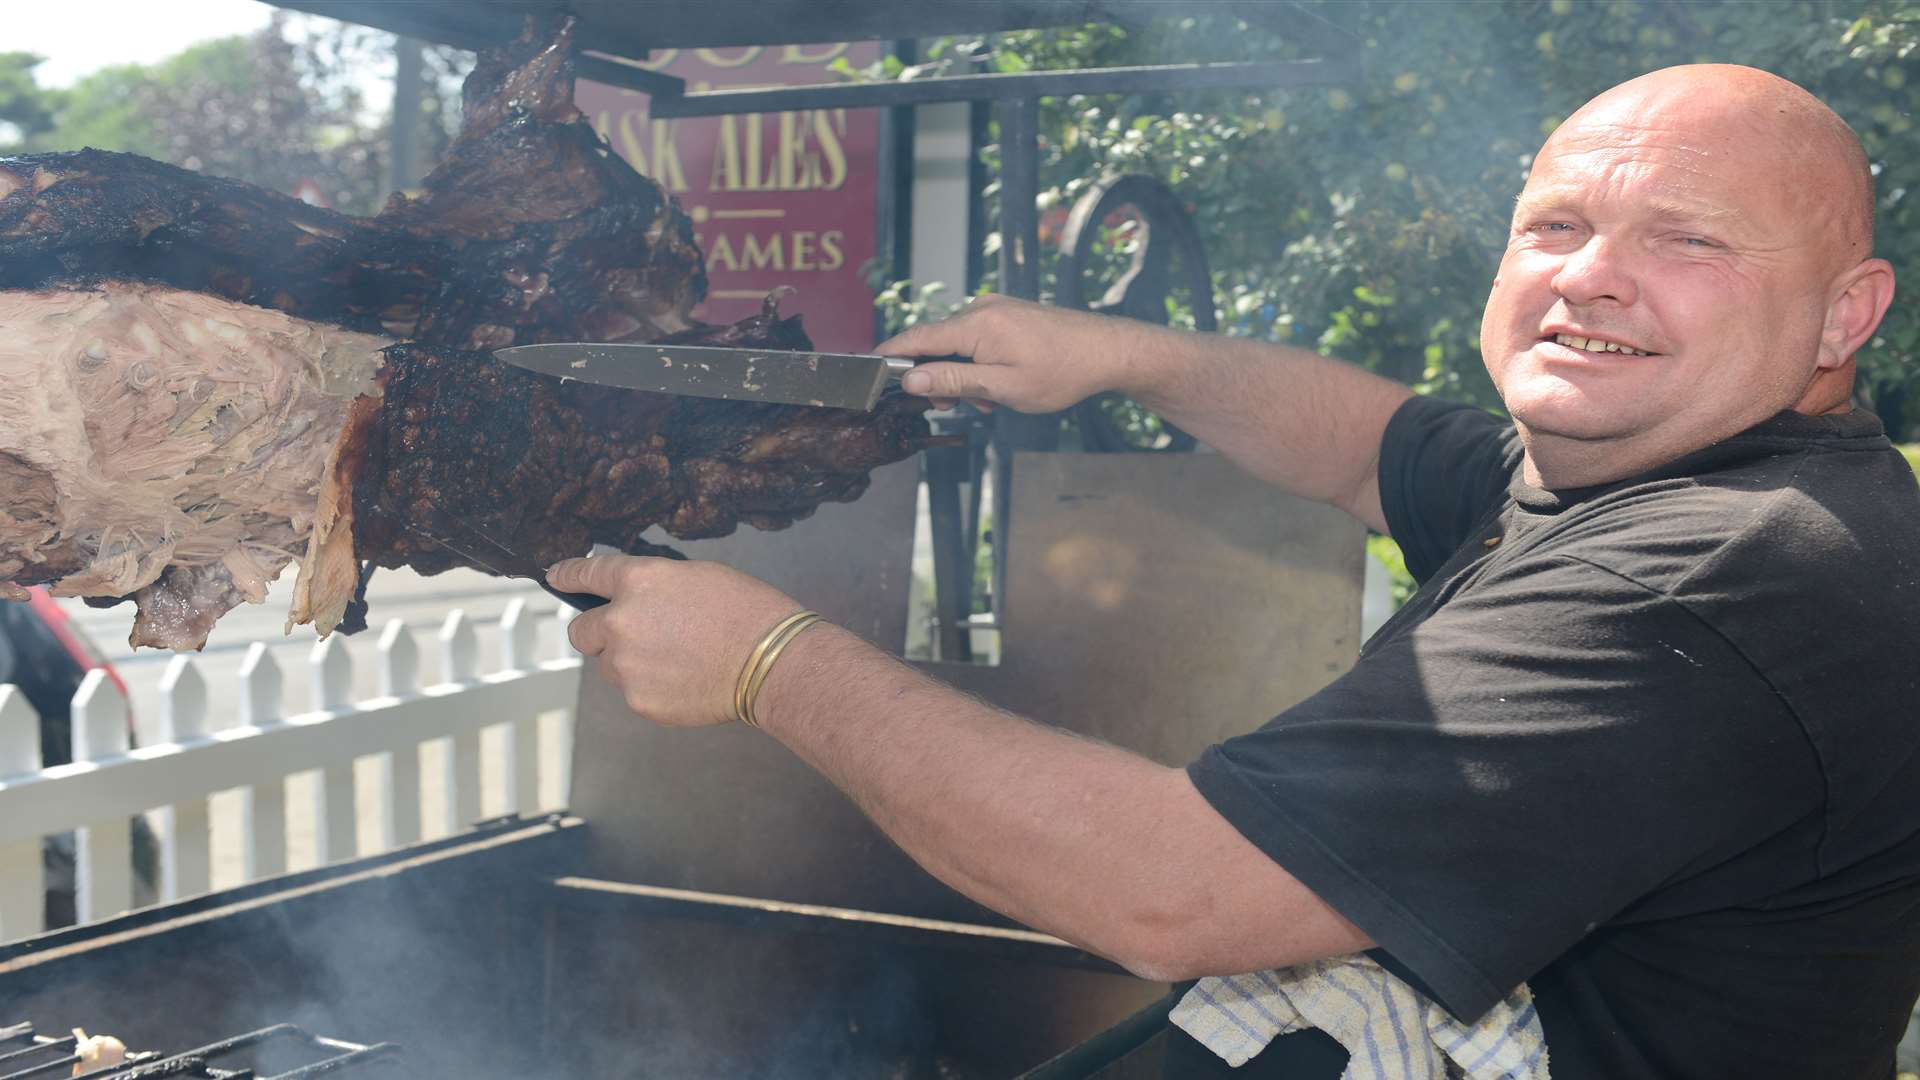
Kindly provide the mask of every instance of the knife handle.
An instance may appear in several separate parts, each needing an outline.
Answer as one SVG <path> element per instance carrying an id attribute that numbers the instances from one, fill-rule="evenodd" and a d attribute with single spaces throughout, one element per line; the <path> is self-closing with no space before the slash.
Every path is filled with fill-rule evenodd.
<path id="1" fill-rule="evenodd" d="M 971 363 L 971 357 L 956 355 L 940 355 L 909 358 L 891 357 L 880 357 L 885 362 L 887 379 L 892 382 L 898 382 L 908 372 L 923 363 L 936 362 Z"/>
<path id="2" fill-rule="evenodd" d="M 578 593 L 561 590 L 547 583 L 543 575 L 536 580 L 540 587 L 550 595 L 580 612 L 586 612 L 605 605 L 610 602 L 609 598 L 589 593 Z"/>

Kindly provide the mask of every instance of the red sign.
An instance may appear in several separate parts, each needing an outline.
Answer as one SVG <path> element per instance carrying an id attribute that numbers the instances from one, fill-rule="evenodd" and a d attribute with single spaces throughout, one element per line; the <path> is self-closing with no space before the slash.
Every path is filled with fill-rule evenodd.
<path id="1" fill-rule="evenodd" d="M 861 269 L 877 252 L 878 110 L 832 109 L 703 118 L 653 120 L 644 93 L 580 80 L 575 102 L 618 154 L 677 198 L 694 222 L 698 242 L 706 255 L 710 286 L 707 300 L 695 313 L 706 322 L 728 323 L 755 313 L 768 292 L 782 285 L 797 290 L 781 302 L 785 314 L 801 314 L 816 346 L 827 351 L 863 351 L 875 344 L 873 299 Z M 665 50 L 645 66 L 686 79 L 691 92 L 721 87 L 768 87 L 838 81 L 828 66 L 842 56 L 860 68 L 880 57 L 878 43 Z"/>

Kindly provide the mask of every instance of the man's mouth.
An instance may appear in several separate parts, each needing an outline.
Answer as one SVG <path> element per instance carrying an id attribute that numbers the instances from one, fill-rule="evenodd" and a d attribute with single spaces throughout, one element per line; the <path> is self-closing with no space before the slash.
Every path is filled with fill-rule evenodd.
<path id="1" fill-rule="evenodd" d="M 1548 339 L 1559 345 L 1584 351 L 1599 353 L 1613 352 L 1631 356 L 1649 356 L 1658 354 L 1636 348 L 1617 342 L 1595 337 L 1585 337 L 1569 334 L 1562 333 L 1551 335 Z"/>

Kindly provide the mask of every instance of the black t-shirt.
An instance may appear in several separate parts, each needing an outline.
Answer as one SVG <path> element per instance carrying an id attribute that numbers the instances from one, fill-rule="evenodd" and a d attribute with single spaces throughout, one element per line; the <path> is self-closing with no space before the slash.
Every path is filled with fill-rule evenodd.
<path id="1" fill-rule="evenodd" d="M 1524 981 L 1534 990 L 1555 1077 L 1884 1078 L 1920 983 L 1920 486 L 1870 413 L 1815 417 L 1787 413 L 1652 472 L 1603 487 L 1554 492 L 1523 484 L 1518 439 L 1510 424 L 1481 411 L 1416 397 L 1394 415 L 1383 442 L 1380 474 L 1384 511 L 1421 591 L 1368 642 L 1354 670 L 1256 732 L 1208 749 L 1188 770 L 1203 796 L 1260 848 L 1375 939 L 1375 956 L 1460 1018 L 1475 1019 Z M 1284 1037 L 1254 1064 L 1286 1057 Z"/>

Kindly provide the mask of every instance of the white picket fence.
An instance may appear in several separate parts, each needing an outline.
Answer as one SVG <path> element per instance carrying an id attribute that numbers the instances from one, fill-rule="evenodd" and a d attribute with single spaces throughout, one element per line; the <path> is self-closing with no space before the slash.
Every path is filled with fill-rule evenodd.
<path id="1" fill-rule="evenodd" d="M 74 831 L 76 908 L 82 924 L 115 915 L 134 904 L 130 818 L 146 813 L 158 840 L 158 899 L 163 902 L 207 892 L 212 884 L 213 819 L 210 798 L 230 791 L 213 805 L 237 810 L 239 843 L 246 882 L 287 870 L 290 776 L 319 770 L 320 782 L 290 786 L 313 801 L 296 815 L 313 824 L 320 862 L 334 862 L 461 830 L 482 817 L 481 791 L 503 792 L 506 810 L 537 810 L 542 743 L 556 756 L 563 793 L 581 664 L 563 632 L 570 609 L 548 618 L 559 625 L 557 656 L 536 657 L 541 616 L 517 598 L 500 621 L 500 669 L 481 674 L 476 626 L 461 610 L 449 613 L 437 636 L 442 681 L 420 686 L 420 647 L 413 632 L 397 619 L 386 626 L 376 646 L 382 693 L 373 699 L 351 702 L 354 658 L 339 634 L 317 644 L 311 654 L 311 699 L 306 710 L 289 715 L 283 706 L 281 670 L 265 643 L 253 643 L 233 689 L 210 688 L 190 656 L 175 656 L 164 673 L 153 744 L 129 750 L 128 701 L 101 670 L 90 673 L 72 702 L 73 763 L 42 768 L 38 716 L 15 686 L 0 686 L 0 942 L 28 936 L 44 929 L 43 837 Z M 361 782 L 373 776 L 374 851 L 360 850 L 361 822 L 356 812 L 356 763 L 364 759 Z M 210 724 L 210 693 L 237 693 L 235 719 L 216 730 Z M 445 821 L 422 822 L 423 782 L 438 793 Z M 564 711 L 566 736 L 541 739 L 539 718 Z M 483 731 L 507 724 L 499 752 L 482 756 Z M 451 753 L 421 753 L 438 740 L 451 740 Z"/>

